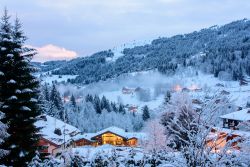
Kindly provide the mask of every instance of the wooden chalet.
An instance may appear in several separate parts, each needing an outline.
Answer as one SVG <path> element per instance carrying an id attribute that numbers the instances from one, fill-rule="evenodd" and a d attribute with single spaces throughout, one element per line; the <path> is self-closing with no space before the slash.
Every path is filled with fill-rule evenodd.
<path id="1" fill-rule="evenodd" d="M 207 139 L 207 146 L 213 149 L 211 151 L 215 152 L 219 152 L 226 147 L 227 147 L 227 151 L 240 150 L 240 142 L 246 138 L 249 138 L 250 136 L 250 132 L 238 130 L 234 130 L 223 128 L 214 127 L 211 131 L 208 138 Z M 228 144 L 229 143 L 231 144 Z"/>
<path id="2" fill-rule="evenodd" d="M 74 139 L 74 144 L 76 147 L 81 146 L 91 145 L 92 146 L 98 146 L 108 144 L 116 146 L 127 146 L 134 147 L 138 145 L 138 141 L 141 140 L 145 139 L 145 134 L 143 133 L 139 133 L 127 132 L 124 130 L 120 128 L 116 127 L 110 127 L 96 133 L 88 133 L 81 135 L 76 136 Z"/>
<path id="3" fill-rule="evenodd" d="M 223 122 L 223 128 L 215 127 L 211 130 L 210 134 L 207 140 L 207 145 L 212 148 L 213 148 L 212 151 L 217 152 L 225 148 L 226 146 L 229 147 L 229 151 L 236 150 L 240 150 L 240 146 L 239 143 L 243 140 L 247 138 L 250 138 L 250 132 L 248 131 L 244 131 L 243 127 L 239 127 L 240 123 L 250 121 L 250 109 L 243 109 L 238 111 L 227 114 L 226 114 L 219 117 L 222 118 Z"/>
<path id="4" fill-rule="evenodd" d="M 249 107 L 248 109 L 243 109 L 239 111 L 233 112 L 219 117 L 222 118 L 223 122 L 223 128 L 234 129 L 232 130 L 237 130 L 238 128 L 239 123 L 243 122 L 250 121 L 250 111 Z"/>
<path id="5" fill-rule="evenodd" d="M 122 93 L 125 94 L 133 94 L 135 90 L 131 88 L 123 87 L 122 89 Z"/>
<path id="6" fill-rule="evenodd" d="M 137 112 L 138 110 L 138 106 L 132 105 L 128 107 L 128 111 L 133 112 Z"/>
<path id="7" fill-rule="evenodd" d="M 67 147 L 73 137 L 80 133 L 80 130 L 75 127 L 63 122 L 63 121 L 57 119 L 47 115 L 42 115 L 38 121 L 34 124 L 39 128 L 41 128 L 40 133 L 41 137 L 39 141 L 38 145 L 42 147 L 42 149 L 39 153 L 50 155 L 48 154 L 55 155 L 63 148 Z"/>

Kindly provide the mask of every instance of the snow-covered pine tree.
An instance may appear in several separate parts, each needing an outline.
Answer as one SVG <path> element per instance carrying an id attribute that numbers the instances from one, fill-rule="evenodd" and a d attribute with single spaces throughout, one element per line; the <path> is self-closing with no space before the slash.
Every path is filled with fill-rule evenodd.
<path id="1" fill-rule="evenodd" d="M 47 102 L 44 92 L 44 87 L 42 86 L 40 86 L 38 101 L 40 112 L 40 113 L 44 114 L 48 114 L 49 112 L 49 104 L 48 106 L 49 102 L 48 100 Z"/>
<path id="2" fill-rule="evenodd" d="M 57 89 L 55 83 L 53 83 L 50 96 L 50 101 L 52 102 L 51 107 L 51 111 L 50 111 L 53 115 L 54 116 L 57 118 L 61 119 L 62 121 L 64 118 L 64 113 L 63 115 L 64 110 L 62 100 L 60 94 Z"/>
<path id="3" fill-rule="evenodd" d="M 142 110 L 143 111 L 142 118 L 145 122 L 146 121 L 150 118 L 149 109 L 147 105 L 145 105 Z"/>
<path id="4" fill-rule="evenodd" d="M 100 98 L 96 95 L 95 96 L 93 101 L 96 112 L 96 113 L 101 114 L 102 113 L 101 106 Z"/>
<path id="5" fill-rule="evenodd" d="M 71 104 L 75 109 L 76 107 L 76 103 L 75 96 L 72 94 L 70 99 L 71 103 Z"/>
<path id="6" fill-rule="evenodd" d="M 43 92 L 45 100 L 49 101 L 50 100 L 50 96 L 48 86 L 46 82 L 43 87 Z"/>
<path id="7" fill-rule="evenodd" d="M 168 104 L 169 100 L 170 102 L 171 96 L 171 92 L 169 91 L 168 90 L 164 98 L 164 103 L 167 104 Z"/>
<path id="8" fill-rule="evenodd" d="M 8 124 L 8 132 L 10 135 L 4 142 L 2 146 L 5 150 L 9 150 L 9 154 L 0 160 L 0 163 L 9 166 L 15 166 L 22 167 L 27 165 L 35 155 L 39 138 L 38 131 L 40 130 L 33 124 L 36 122 L 39 111 L 37 103 L 38 93 L 38 81 L 32 74 L 35 70 L 30 64 L 31 57 L 35 54 L 33 50 L 24 47 L 25 38 L 21 29 L 21 25 L 18 19 L 15 20 L 15 25 L 12 27 L 9 20 L 10 16 L 9 17 L 6 9 L 1 20 L 0 61 L 0 70 L 4 75 L 1 79 L 1 85 L 0 90 L 2 105 L 0 109 L 5 115 L 3 122 Z"/>
<path id="9" fill-rule="evenodd" d="M 119 105 L 118 112 L 123 114 L 127 113 L 126 112 L 124 105 L 120 103 Z"/>
<path id="10" fill-rule="evenodd" d="M 0 121 L 0 145 L 4 142 L 7 137 L 9 137 L 9 134 L 7 132 L 7 125 Z M 8 154 L 8 151 L 3 149 L 2 150 L 0 146 L 0 158 L 2 158 Z M 0 114 L 0 120 L 4 118 L 4 115 L 1 111 Z"/>
<path id="11" fill-rule="evenodd" d="M 101 108 L 102 110 L 105 109 L 109 112 L 111 112 L 111 109 L 109 101 L 104 95 L 101 100 Z"/>
<path id="12" fill-rule="evenodd" d="M 10 18 L 7 13 L 7 10 L 5 10 L 4 16 L 3 16 L 1 21 L 0 38 L 0 55 L 2 54 L 2 52 L 6 50 L 6 48 L 1 46 L 1 45 L 5 39 L 6 41 L 11 39 L 10 32 L 11 34 L 11 26 L 9 22 L 9 18 Z M 2 146 L 1 146 L 5 139 L 9 136 L 7 132 L 7 125 L 0 121 L 0 154 L 0 158 L 3 158 L 6 154 L 7 153 L 5 149 L 2 149 Z M 0 69 L 0 89 L 1 90 L 3 85 L 5 74 L 2 69 L 2 66 L 6 59 L 3 56 L 0 56 L 0 64 L 1 64 Z M 5 114 L 3 113 L 2 112 L 3 102 L 4 98 L 2 97 L 2 93 L 0 90 L 0 119 L 1 120 L 3 119 Z"/>

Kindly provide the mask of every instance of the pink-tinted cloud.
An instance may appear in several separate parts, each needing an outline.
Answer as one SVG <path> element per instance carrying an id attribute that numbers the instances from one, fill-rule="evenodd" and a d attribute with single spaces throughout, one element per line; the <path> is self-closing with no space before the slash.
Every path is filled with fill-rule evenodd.
<path id="1" fill-rule="evenodd" d="M 34 56 L 32 61 L 42 62 L 54 60 L 69 60 L 77 57 L 77 53 L 74 51 L 68 50 L 62 47 L 57 46 L 50 44 L 40 47 L 36 47 L 30 46 L 31 47 L 35 49 L 36 49 L 38 54 Z"/>

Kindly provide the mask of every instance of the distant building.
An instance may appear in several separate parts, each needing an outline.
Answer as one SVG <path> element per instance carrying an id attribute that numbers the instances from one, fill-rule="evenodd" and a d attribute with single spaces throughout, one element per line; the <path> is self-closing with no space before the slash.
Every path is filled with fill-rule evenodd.
<path id="1" fill-rule="evenodd" d="M 137 112 L 138 110 L 138 106 L 132 105 L 128 107 L 128 111 L 133 112 Z"/>
<path id="2" fill-rule="evenodd" d="M 122 93 L 125 94 L 133 94 L 135 90 L 135 89 L 123 87 L 122 89 Z"/>

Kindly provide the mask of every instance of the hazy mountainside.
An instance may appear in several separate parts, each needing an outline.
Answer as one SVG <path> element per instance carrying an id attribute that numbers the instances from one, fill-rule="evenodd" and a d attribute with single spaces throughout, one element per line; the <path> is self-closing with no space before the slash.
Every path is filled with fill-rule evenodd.
<path id="1" fill-rule="evenodd" d="M 66 75 L 79 75 L 71 82 L 82 83 L 89 83 L 104 80 L 118 76 L 124 73 L 157 69 L 162 73 L 173 74 L 177 68 L 189 66 L 195 67 L 207 73 L 212 73 L 216 77 L 220 77 L 229 80 L 237 80 L 242 78 L 245 74 L 250 75 L 250 21 L 245 19 L 244 20 L 236 21 L 220 27 L 216 26 L 210 27 L 210 28 L 183 35 L 177 35 L 170 38 L 161 38 L 154 40 L 149 44 L 142 46 L 138 46 L 131 48 L 125 48 L 123 51 L 123 56 L 119 57 L 114 61 L 109 61 L 114 55 L 113 50 L 104 51 L 96 53 L 89 57 L 79 58 L 61 64 L 57 67 L 54 68 L 53 74 Z"/>
<path id="2" fill-rule="evenodd" d="M 65 60 L 60 60 L 56 61 L 48 61 L 43 63 L 37 62 L 32 62 L 32 66 L 33 65 L 38 68 L 43 72 L 45 72 L 53 70 L 58 68 L 67 63 Z"/>

